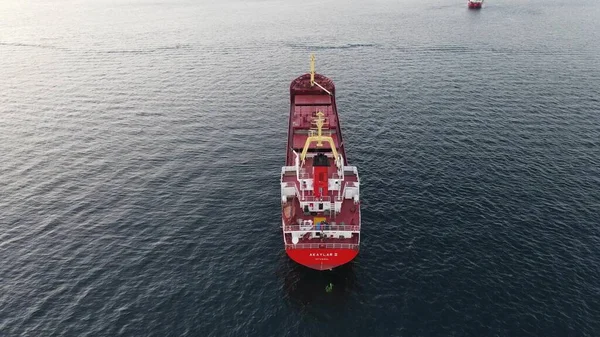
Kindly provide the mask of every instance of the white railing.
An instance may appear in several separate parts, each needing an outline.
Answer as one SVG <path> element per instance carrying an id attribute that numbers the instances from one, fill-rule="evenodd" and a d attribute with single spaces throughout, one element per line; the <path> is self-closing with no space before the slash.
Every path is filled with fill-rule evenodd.
<path id="1" fill-rule="evenodd" d="M 296 172 L 296 167 L 294 166 L 283 166 L 282 169 L 282 174 L 285 174 L 287 172 Z"/>
<path id="2" fill-rule="evenodd" d="M 344 171 L 351 171 L 357 178 L 358 181 L 358 170 L 356 166 L 344 166 Z"/>
<path id="3" fill-rule="evenodd" d="M 302 173 L 298 175 L 298 176 L 300 180 L 305 179 L 312 179 L 312 174 L 308 173 Z"/>
<path id="4" fill-rule="evenodd" d="M 293 182 L 282 182 L 284 188 L 288 188 L 295 187 L 296 184 Z"/>
<path id="5" fill-rule="evenodd" d="M 294 183 L 292 182 L 282 182 L 281 185 L 281 190 L 282 202 L 286 202 L 287 198 L 288 197 L 293 196 L 296 192 L 296 188 Z"/>
<path id="6" fill-rule="evenodd" d="M 308 232 L 312 231 L 317 232 L 334 232 L 338 231 L 355 232 L 360 232 L 360 226 L 354 225 L 321 225 L 318 230 L 314 224 L 311 228 L 307 228 L 303 225 L 287 225 L 283 227 L 284 231 L 288 232 L 289 231 L 297 231 Z"/>
<path id="7" fill-rule="evenodd" d="M 310 196 L 305 196 L 300 198 L 300 201 L 309 202 L 331 202 L 331 197 L 329 196 L 323 196 L 319 198 L 314 197 L 309 195 Z"/>
<path id="8" fill-rule="evenodd" d="M 343 189 L 343 197 L 346 199 L 354 199 L 355 202 L 357 202 L 359 198 L 359 186 L 360 186 L 358 182 L 346 182 Z M 349 194 L 346 193 L 348 192 Z"/>
<path id="9" fill-rule="evenodd" d="M 342 249 L 348 249 L 359 250 L 359 244 L 339 243 L 324 243 L 320 244 L 318 243 L 300 243 L 298 244 L 285 244 L 285 249 Z"/>

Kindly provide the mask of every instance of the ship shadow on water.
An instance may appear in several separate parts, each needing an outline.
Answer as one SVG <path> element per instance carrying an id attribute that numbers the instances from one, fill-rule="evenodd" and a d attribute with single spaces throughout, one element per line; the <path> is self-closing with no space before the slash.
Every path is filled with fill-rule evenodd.
<path id="1" fill-rule="evenodd" d="M 284 253 L 279 262 L 279 267 L 277 272 L 278 276 L 283 282 L 284 297 L 292 307 L 295 307 L 301 311 L 313 308 L 317 311 L 324 309 L 344 310 L 351 299 L 357 295 L 357 292 L 360 288 L 357 283 L 355 262 L 353 261 L 345 265 L 329 270 L 322 271 L 314 270 L 299 264 L 291 260 Z M 332 285 L 331 289 L 327 289 L 330 284 Z"/>

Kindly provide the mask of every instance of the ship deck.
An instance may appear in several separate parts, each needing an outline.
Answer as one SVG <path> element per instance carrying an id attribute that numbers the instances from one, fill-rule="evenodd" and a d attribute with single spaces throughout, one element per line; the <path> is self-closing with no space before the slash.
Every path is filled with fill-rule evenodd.
<path id="1" fill-rule="evenodd" d="M 282 211 L 284 238 L 287 249 L 314 248 L 345 248 L 358 249 L 360 238 L 360 204 L 355 204 L 353 199 L 339 199 L 345 187 L 353 187 L 358 185 L 358 177 L 356 172 L 344 172 L 344 178 L 338 190 L 331 190 L 321 198 L 314 198 L 312 191 L 306 191 L 306 195 L 291 197 L 282 206 Z M 291 106 L 288 135 L 288 150 L 286 162 L 287 166 L 295 166 L 295 156 L 302 151 L 311 132 L 315 130 L 314 119 L 320 111 L 326 122 L 323 129 L 323 135 L 330 136 L 337 151 L 343 158 L 343 165 L 348 165 L 344 147 L 340 122 L 338 117 L 335 96 L 335 87 L 330 79 L 319 74 L 315 74 L 315 81 L 327 91 L 322 90 L 316 86 L 310 86 L 310 74 L 305 74 L 294 80 L 291 85 Z M 339 179 L 337 168 L 331 154 L 331 146 L 327 141 L 320 144 L 314 142 L 309 144 L 307 150 L 309 155 L 305 159 L 300 172 L 300 179 L 312 179 L 313 165 L 313 160 L 310 154 L 316 152 L 325 152 L 331 158 L 327 174 L 329 178 Z M 346 232 L 350 237 L 343 238 L 323 237 L 314 235 L 309 238 L 311 233 L 306 233 L 297 244 L 292 244 L 292 234 L 288 231 L 300 231 L 299 221 L 312 220 L 313 224 L 327 223 L 324 226 L 320 225 L 316 231 L 329 232 Z M 340 212 L 331 211 L 309 212 L 305 213 L 300 204 L 300 196 L 304 202 L 342 202 Z M 286 172 L 282 178 L 282 183 L 286 183 L 288 187 L 295 186 L 296 191 L 302 191 L 296 172 Z"/>
<path id="2" fill-rule="evenodd" d="M 333 238 L 311 237 L 308 233 L 301 237 L 298 244 L 359 244 L 359 233 L 361 229 L 360 220 L 360 205 L 354 203 L 353 199 L 342 199 L 342 205 L 339 213 L 334 212 L 314 213 L 305 213 L 301 206 L 298 198 L 291 198 L 282 208 L 283 228 L 284 232 L 299 230 L 299 221 L 308 220 L 312 220 L 313 224 L 324 222 L 327 224 L 319 227 L 324 233 L 337 231 L 352 232 L 352 237 L 348 238 Z M 285 244 L 292 244 L 292 237 L 290 233 L 285 233 Z"/>
<path id="3" fill-rule="evenodd" d="M 282 214 L 285 222 L 285 226 L 298 226 L 298 219 L 303 220 L 312 220 L 314 224 L 321 221 L 325 221 L 329 226 L 329 230 L 352 231 L 360 231 L 360 207 L 351 200 L 343 200 L 341 210 L 339 213 L 332 212 L 332 215 L 327 213 L 313 214 L 307 214 L 302 210 L 298 198 L 293 198 L 291 202 L 289 201 L 284 205 Z M 291 210 L 287 210 L 285 209 L 291 205 Z"/>
<path id="4" fill-rule="evenodd" d="M 291 151 L 301 152 L 309 135 L 311 129 L 315 131 L 314 119 L 317 113 L 321 111 L 326 122 L 324 126 L 324 135 L 330 135 L 338 151 L 344 158 L 345 163 L 346 157 L 335 100 L 335 96 L 328 94 L 317 87 L 309 88 L 309 76 L 304 75 L 293 82 L 292 87 L 295 88 L 291 98 L 290 123 L 288 133 L 288 151 L 286 165 L 293 165 L 293 156 Z M 324 85 L 331 92 L 335 91 L 333 84 L 329 79 L 319 74 L 315 74 L 315 79 Z M 324 142 L 319 146 L 315 143 L 310 144 L 309 151 L 326 150 L 331 150 L 331 146 L 328 142 Z"/>

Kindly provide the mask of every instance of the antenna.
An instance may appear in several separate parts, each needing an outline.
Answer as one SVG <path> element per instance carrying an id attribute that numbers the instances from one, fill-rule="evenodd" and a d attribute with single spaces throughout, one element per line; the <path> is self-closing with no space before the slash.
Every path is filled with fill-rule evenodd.
<path id="1" fill-rule="evenodd" d="M 311 87 L 314 86 L 315 82 L 314 83 L 315 67 L 315 55 L 313 54 L 311 54 L 310 61 L 310 72 L 311 76 L 310 83 Z"/>

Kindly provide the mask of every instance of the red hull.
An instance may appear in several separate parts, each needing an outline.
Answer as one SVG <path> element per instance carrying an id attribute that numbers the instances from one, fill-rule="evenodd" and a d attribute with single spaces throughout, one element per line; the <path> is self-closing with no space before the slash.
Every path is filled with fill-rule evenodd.
<path id="1" fill-rule="evenodd" d="M 326 270 L 334 268 L 347 263 L 354 259 L 358 255 L 358 250 L 352 249 L 287 249 L 286 252 L 289 257 L 296 262 L 310 268 L 318 270 Z"/>
<path id="2" fill-rule="evenodd" d="M 482 3 L 473 3 L 469 2 L 468 5 L 469 8 L 474 9 L 480 9 L 482 7 Z"/>

